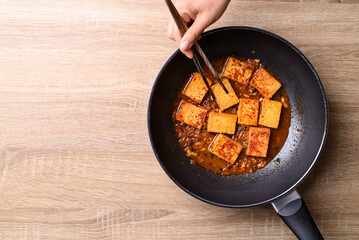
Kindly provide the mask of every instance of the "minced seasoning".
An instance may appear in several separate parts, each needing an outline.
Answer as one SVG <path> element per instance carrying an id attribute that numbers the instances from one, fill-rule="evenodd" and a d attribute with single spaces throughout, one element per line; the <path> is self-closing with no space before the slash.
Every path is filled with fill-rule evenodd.
<path id="1" fill-rule="evenodd" d="M 249 126 L 237 124 L 235 133 L 232 135 L 224 134 L 233 140 L 241 144 L 243 148 L 235 163 L 231 164 L 219 158 L 208 151 L 210 145 L 217 133 L 213 133 L 207 132 L 207 116 L 201 130 L 175 120 L 176 112 L 181 101 L 184 100 L 195 105 L 207 109 L 207 115 L 212 110 L 219 112 L 219 108 L 213 96 L 208 91 L 200 105 L 183 95 L 184 88 L 190 80 L 191 75 L 188 78 L 184 79 L 183 86 L 177 95 L 173 110 L 173 118 L 175 134 L 181 147 L 190 159 L 190 164 L 197 164 L 209 170 L 222 175 L 243 174 L 253 173 L 267 165 L 280 151 L 285 142 L 289 132 L 291 117 L 291 108 L 288 96 L 283 86 L 272 98 L 272 100 L 280 101 L 284 100 L 288 107 L 286 108 L 282 107 L 280 122 L 277 129 L 271 128 L 270 138 L 267 157 L 255 157 L 246 155 L 246 150 L 248 143 Z M 243 98 L 256 99 L 260 100 L 265 98 L 254 88 L 249 85 L 244 86 L 234 81 L 230 82 L 238 98 Z M 218 74 L 220 74 L 227 58 L 222 58 L 211 62 Z M 217 81 L 206 66 L 202 66 L 206 76 L 215 84 Z M 237 114 L 238 104 L 223 111 L 223 113 Z M 255 66 L 256 62 L 251 59 L 236 57 L 236 58 L 246 62 Z M 279 160 L 275 162 L 279 164 Z"/>

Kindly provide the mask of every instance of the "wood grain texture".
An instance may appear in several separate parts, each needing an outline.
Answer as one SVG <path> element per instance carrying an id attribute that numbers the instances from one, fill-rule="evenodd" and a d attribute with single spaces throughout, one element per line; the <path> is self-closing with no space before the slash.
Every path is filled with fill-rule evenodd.
<path id="1" fill-rule="evenodd" d="M 52 0 L 15 1 L 3 0 L 0 10 L 0 239 L 264 239 L 296 239 L 269 206 L 238 210 L 220 208 L 208 205 L 190 197 L 181 190 L 165 175 L 151 150 L 146 127 L 146 111 L 150 89 L 159 69 L 177 46 L 165 37 L 169 14 L 163 1 L 87 0 L 66 1 Z M 330 126 L 327 144 L 316 168 L 299 189 L 326 239 L 359 239 L 359 180 L 358 144 L 359 140 L 359 67 L 359 5 L 357 0 L 271 1 L 233 1 L 224 16 L 210 28 L 232 25 L 246 25 L 266 29 L 284 37 L 298 47 L 312 62 L 320 75 L 328 96 L 330 111 Z"/>

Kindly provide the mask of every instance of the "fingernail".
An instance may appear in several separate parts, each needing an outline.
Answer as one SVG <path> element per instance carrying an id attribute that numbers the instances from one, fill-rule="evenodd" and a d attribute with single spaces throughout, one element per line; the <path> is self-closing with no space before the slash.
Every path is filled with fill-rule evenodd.
<path id="1" fill-rule="evenodd" d="M 180 47 L 181 51 L 185 51 L 189 49 L 189 45 L 190 45 L 188 41 L 184 41 L 182 42 Z"/>

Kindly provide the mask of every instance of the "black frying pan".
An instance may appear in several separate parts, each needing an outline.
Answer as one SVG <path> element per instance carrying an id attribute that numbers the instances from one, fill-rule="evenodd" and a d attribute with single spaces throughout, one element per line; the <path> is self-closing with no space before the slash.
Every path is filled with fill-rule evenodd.
<path id="1" fill-rule="evenodd" d="M 309 213 L 303 200 L 295 189 L 311 171 L 323 148 L 326 139 L 328 128 L 328 106 L 324 90 L 318 75 L 309 61 L 295 46 L 275 34 L 259 29 L 248 27 L 227 27 L 210 31 L 204 34 L 199 43 L 210 60 L 233 55 L 250 58 L 259 58 L 279 79 L 287 91 L 292 108 L 292 118 L 289 134 L 285 144 L 276 158 L 281 158 L 279 166 L 273 160 L 264 168 L 251 175 L 233 175 L 228 178 L 209 171 L 197 165 L 193 166 L 189 163 L 189 159 L 179 145 L 174 133 L 172 118 L 173 106 L 177 94 L 184 82 L 195 69 L 194 63 L 177 50 L 163 66 L 154 83 L 150 97 L 148 111 L 148 129 L 151 143 L 155 154 L 163 169 L 174 182 L 187 193 L 203 201 L 217 206 L 237 208 L 251 207 L 271 203 L 279 215 L 300 239 L 322 239 L 321 235 Z"/>

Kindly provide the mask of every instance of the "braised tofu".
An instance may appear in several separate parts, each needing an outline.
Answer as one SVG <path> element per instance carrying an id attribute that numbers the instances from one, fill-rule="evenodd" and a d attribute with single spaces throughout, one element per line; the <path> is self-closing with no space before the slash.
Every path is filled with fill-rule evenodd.
<path id="1" fill-rule="evenodd" d="M 199 104 L 201 103 L 208 90 L 209 90 L 204 81 L 200 73 L 197 72 L 193 74 L 190 81 L 186 87 L 183 93 L 186 96 L 191 99 L 195 102 Z M 206 79 L 210 86 L 213 83 L 207 78 Z"/>
<path id="2" fill-rule="evenodd" d="M 250 85 L 257 89 L 265 98 L 270 99 L 271 99 L 276 92 L 280 89 L 281 85 L 282 84 L 278 81 L 263 68 L 260 68 L 253 76 L 251 82 L 250 80 Z"/>
<path id="3" fill-rule="evenodd" d="M 246 154 L 248 155 L 260 157 L 266 157 L 267 155 L 268 148 L 270 136 L 270 129 L 268 128 L 250 127 L 248 144 Z"/>
<path id="4" fill-rule="evenodd" d="M 176 116 L 176 120 L 185 123 L 198 129 L 201 129 L 202 126 L 207 114 L 207 110 L 203 109 L 185 101 L 182 101 L 178 109 Z"/>
<path id="5" fill-rule="evenodd" d="M 272 128 L 278 128 L 279 123 L 280 121 L 280 117 L 281 113 L 282 103 L 277 101 L 270 100 L 264 99 L 261 105 L 261 109 L 259 119 L 259 125 L 260 125 Z"/>
<path id="6" fill-rule="evenodd" d="M 222 77 L 224 77 L 240 83 L 240 84 L 247 85 L 252 74 L 253 73 L 254 67 L 233 57 L 229 57 L 226 63 L 222 73 Z"/>
<path id="7" fill-rule="evenodd" d="M 238 124 L 242 124 L 255 126 L 257 125 L 259 108 L 259 101 L 255 99 L 245 99 L 241 98 L 239 103 L 238 110 Z"/>
<path id="8" fill-rule="evenodd" d="M 243 147 L 237 142 L 229 138 L 222 134 L 218 134 L 214 139 L 209 147 L 209 151 L 220 158 L 232 164 L 236 161 Z"/>
<path id="9" fill-rule="evenodd" d="M 233 134 L 235 133 L 236 127 L 237 116 L 233 114 L 217 113 L 213 111 L 209 113 L 208 120 L 207 131 L 210 132 L 220 133 Z"/>
<path id="10" fill-rule="evenodd" d="M 226 80 L 221 80 L 228 91 L 228 95 L 219 83 L 213 85 L 211 88 L 214 95 L 217 103 L 221 111 L 222 111 L 238 103 L 240 101 L 239 100 L 232 87 L 228 79 L 224 79 Z"/>

